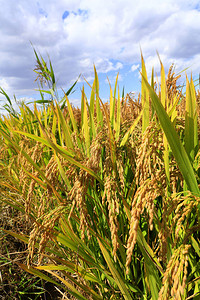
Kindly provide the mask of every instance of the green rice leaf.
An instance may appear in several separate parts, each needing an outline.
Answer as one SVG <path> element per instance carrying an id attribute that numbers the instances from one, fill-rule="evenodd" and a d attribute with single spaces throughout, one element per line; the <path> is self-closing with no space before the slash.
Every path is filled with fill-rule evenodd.
<path id="1" fill-rule="evenodd" d="M 95 79 L 92 86 L 92 88 L 90 98 L 90 109 L 91 117 L 93 118 L 94 117 L 94 113 L 95 99 Z"/>
<path id="2" fill-rule="evenodd" d="M 121 292 L 122 293 L 125 300 L 131 300 L 132 298 L 128 290 L 124 281 L 117 270 L 116 269 L 108 252 L 98 238 L 99 245 L 100 247 L 105 260 L 112 275 L 115 280 L 115 281 Z"/>
<path id="3" fill-rule="evenodd" d="M 96 136 L 96 128 L 94 120 L 94 115 L 95 99 L 95 82 L 94 80 L 91 92 L 90 101 L 90 107 L 89 105 L 88 109 L 90 120 L 90 126 L 92 133 L 91 132 L 92 138 L 95 138 Z"/>
<path id="4" fill-rule="evenodd" d="M 57 241 L 66 247 L 71 249 L 71 250 L 75 251 L 80 258 L 84 260 L 88 263 L 92 263 L 93 264 L 95 263 L 94 258 L 90 255 L 87 253 L 89 252 L 85 245 L 84 246 L 82 242 L 79 243 L 75 240 L 68 237 L 60 233 L 59 233 L 56 238 Z"/>
<path id="5" fill-rule="evenodd" d="M 61 128 L 62 128 L 65 139 L 65 144 L 69 151 L 73 153 L 74 147 L 71 137 L 71 131 L 68 124 L 67 123 L 64 117 L 62 112 L 59 107 L 57 103 L 56 104 L 56 109 L 58 120 L 59 123 L 60 121 Z"/>
<path id="6" fill-rule="evenodd" d="M 68 96 L 72 93 L 73 89 L 77 83 L 81 75 L 79 75 L 78 78 L 73 84 L 67 91 L 66 93 L 65 91 L 65 95 Z"/>
<path id="7" fill-rule="evenodd" d="M 159 291 L 161 287 L 161 279 L 159 275 L 158 270 L 163 274 L 164 273 L 160 264 L 157 259 L 152 250 L 144 238 L 144 237 L 140 228 L 139 229 L 137 233 L 137 243 L 144 257 L 145 266 L 148 283 L 150 287 L 152 298 L 152 300 L 157 300 L 158 298 Z"/>

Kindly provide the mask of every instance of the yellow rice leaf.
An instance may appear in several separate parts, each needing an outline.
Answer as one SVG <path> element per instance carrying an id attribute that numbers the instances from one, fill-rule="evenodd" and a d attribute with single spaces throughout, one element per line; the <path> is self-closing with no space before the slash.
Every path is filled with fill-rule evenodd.
<path id="1" fill-rule="evenodd" d="M 114 96 L 113 94 L 111 86 L 111 85 L 109 82 L 110 88 L 110 117 L 111 127 L 115 129 L 116 131 L 115 124 L 116 124 L 115 119 L 115 110 L 116 98 L 116 94 L 118 79 L 118 73 L 116 79 L 115 83 L 114 92 Z"/>
<path id="2" fill-rule="evenodd" d="M 91 116 L 93 119 L 94 114 L 94 110 L 95 100 L 95 79 L 93 82 L 90 98 L 90 110 Z"/>
<path id="3" fill-rule="evenodd" d="M 165 76 L 165 72 L 164 67 L 161 61 L 160 59 L 161 69 L 161 102 L 163 106 L 164 107 L 165 107 L 168 112 L 167 105 L 168 105 L 167 100 L 167 96 L 166 89 L 167 89 Z"/>
<path id="4" fill-rule="evenodd" d="M 119 138 L 120 131 L 121 113 L 121 107 L 120 94 L 119 89 L 118 87 L 118 92 L 117 107 L 117 115 L 114 128 L 115 132 L 115 139 L 118 140 Z"/>
<path id="5" fill-rule="evenodd" d="M 103 117 L 100 106 L 99 95 L 99 82 L 97 72 L 95 67 L 94 65 L 95 80 L 95 84 L 96 100 L 96 105 L 97 121 L 97 126 L 102 125 L 103 123 Z"/>
<path id="6" fill-rule="evenodd" d="M 36 269 L 40 270 L 49 271 L 47 270 L 56 271 L 62 271 L 62 270 L 73 273 L 77 273 L 78 275 L 79 276 L 86 280 L 92 281 L 93 282 L 97 282 L 101 284 L 101 280 L 100 282 L 93 274 L 88 271 L 91 269 L 87 268 L 86 269 L 80 266 L 79 266 L 75 263 L 70 262 L 66 261 L 64 263 L 64 260 L 62 265 L 60 265 L 50 264 L 36 267 Z"/>
<path id="7" fill-rule="evenodd" d="M 83 122 L 82 126 L 83 134 L 85 142 L 85 146 L 87 158 L 88 157 L 90 156 L 90 151 L 89 153 L 90 147 L 90 141 L 89 128 L 88 124 L 87 109 L 86 101 L 85 99 L 85 95 L 81 96 L 83 97 Z M 84 93 L 84 90 L 81 92 Z"/>
<path id="8" fill-rule="evenodd" d="M 167 88 L 166 84 L 165 73 L 164 67 L 161 61 L 161 59 L 160 61 L 161 67 L 161 102 L 164 108 L 165 106 L 166 110 L 167 111 L 168 111 L 168 107 L 167 92 L 166 93 Z M 168 183 L 169 185 L 170 180 L 169 163 L 169 151 L 168 142 L 166 137 L 164 133 L 163 139 L 164 149 L 164 161 L 166 177 Z M 159 56 L 159 60 L 160 58 Z"/>
<path id="9" fill-rule="evenodd" d="M 110 84 L 110 122 L 112 127 L 113 127 L 114 119 L 114 115 L 115 103 L 115 99 L 113 98 L 113 94 L 112 89 Z"/>
<path id="10" fill-rule="evenodd" d="M 142 53 L 141 54 L 142 72 L 141 92 L 141 99 L 143 111 L 142 126 L 142 130 L 143 134 L 149 124 L 149 92 L 145 84 L 144 79 L 147 81 L 148 81 L 146 69 L 144 59 Z"/>
<path id="11" fill-rule="evenodd" d="M 77 298 L 75 299 L 82 300 L 87 300 L 87 298 L 86 298 L 68 281 L 61 277 L 56 273 L 51 271 L 52 270 L 47 270 L 47 272 L 58 278 L 70 291 L 71 294 Z M 80 286 L 87 294 L 89 289 L 92 295 L 93 293 L 97 299 L 103 299 L 103 298 L 99 296 L 93 291 L 88 287 L 82 285 L 77 281 L 72 278 L 74 277 L 72 277 L 67 274 L 66 275 L 69 279 L 73 280 L 75 284 L 79 286 Z"/>
<path id="12" fill-rule="evenodd" d="M 114 102 L 115 100 L 117 97 L 116 98 L 117 89 L 118 79 L 119 73 L 117 73 L 116 80 L 115 81 L 114 94 Z"/>
<path id="13" fill-rule="evenodd" d="M 197 118 L 196 99 L 196 95 L 194 85 L 192 78 L 190 83 L 188 79 L 186 74 L 186 99 L 185 120 L 185 148 L 188 155 L 193 162 L 198 146 L 198 133 Z"/>
<path id="14" fill-rule="evenodd" d="M 55 113 L 53 116 L 52 132 L 52 138 L 55 143 L 56 141 L 56 133 L 57 121 L 57 117 Z"/>
<path id="15" fill-rule="evenodd" d="M 52 283 L 56 285 L 57 286 L 61 286 L 59 287 L 63 286 L 61 285 L 57 282 L 52 279 L 46 275 L 32 267 L 27 267 L 26 265 L 19 263 L 17 263 L 19 267 L 23 269 L 23 270 L 40 278 L 44 280 Z"/>
<path id="16" fill-rule="evenodd" d="M 97 137 L 96 136 L 96 126 L 94 122 L 94 117 L 95 101 L 95 91 L 96 87 L 95 84 L 95 80 L 94 80 L 91 91 L 90 102 L 90 106 L 89 104 L 88 110 L 90 118 L 90 125 L 92 133 L 93 138 Z"/>

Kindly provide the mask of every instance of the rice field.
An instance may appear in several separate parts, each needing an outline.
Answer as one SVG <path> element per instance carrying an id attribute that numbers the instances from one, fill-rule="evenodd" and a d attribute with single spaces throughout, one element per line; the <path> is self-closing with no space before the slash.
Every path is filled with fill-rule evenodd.
<path id="1" fill-rule="evenodd" d="M 156 82 L 153 71 L 149 84 L 144 60 L 141 54 L 141 92 L 136 100 L 132 94 L 125 95 L 119 91 L 117 77 L 114 87 L 110 87 L 110 93 L 108 103 L 103 103 L 99 95 L 99 84 L 97 72 L 94 66 L 94 81 L 91 87 L 91 94 L 88 100 L 82 88 L 81 108 L 74 108 L 69 99 L 76 82 L 68 92 L 63 92 L 63 99 L 58 99 L 57 94 L 55 77 L 51 63 L 47 64 L 35 51 L 37 63 L 35 71 L 40 85 L 41 101 L 35 101 L 33 110 L 25 103 L 19 105 L 19 111 L 15 110 L 8 95 L 1 88 L 1 92 L 6 98 L 6 106 L 7 114 L 0 117 L 0 170 L 1 186 L 0 200 L 2 212 L 9 211 L 9 227 L 6 227 L 2 213 L 1 236 L 11 236 L 20 241 L 24 246 L 22 253 L 23 261 L 17 260 L 13 262 L 17 267 L 43 281 L 51 283 L 60 293 L 60 299 L 144 299 L 161 300 L 178 299 L 200 299 L 200 249 L 199 245 L 200 219 L 200 93 L 193 79 L 185 78 L 186 85 L 185 93 L 178 84 L 179 75 L 175 74 L 172 65 L 166 75 L 161 61 L 161 83 Z M 4 284 L 5 276 L 2 271 L 0 284 Z M 48 89 L 44 90 L 45 83 Z"/>

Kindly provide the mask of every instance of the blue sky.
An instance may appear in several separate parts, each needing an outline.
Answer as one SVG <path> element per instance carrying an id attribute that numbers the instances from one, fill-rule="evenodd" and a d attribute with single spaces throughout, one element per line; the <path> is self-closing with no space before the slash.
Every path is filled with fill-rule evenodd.
<path id="1" fill-rule="evenodd" d="M 81 73 L 91 84 L 93 79 L 93 64 L 95 64 L 100 80 L 100 94 L 103 100 L 109 99 L 109 88 L 107 76 L 113 86 L 117 74 L 119 71 L 119 88 L 125 87 L 125 92 L 137 92 L 140 88 L 140 46 L 143 52 L 148 72 L 150 75 L 153 66 L 159 78 L 159 61 L 156 51 L 158 51 L 167 72 L 170 65 L 174 62 L 177 72 L 189 67 L 188 74 L 192 71 L 194 76 L 198 77 L 200 69 L 200 8 L 199 1 L 151 0 L 122 0 L 60 0 L 56 1 L 50 0 L 28 0 L 0 0 L 0 86 L 12 97 L 14 93 L 18 99 L 36 99 L 40 96 L 35 91 L 37 85 L 34 81 L 36 77 L 33 71 L 35 64 L 35 59 L 30 40 L 40 54 L 47 60 L 49 55 L 53 65 L 57 81 L 57 87 L 67 90 Z M 80 89 L 84 81 L 82 77 L 75 93 L 70 96 L 70 100 L 76 107 L 80 102 Z"/>

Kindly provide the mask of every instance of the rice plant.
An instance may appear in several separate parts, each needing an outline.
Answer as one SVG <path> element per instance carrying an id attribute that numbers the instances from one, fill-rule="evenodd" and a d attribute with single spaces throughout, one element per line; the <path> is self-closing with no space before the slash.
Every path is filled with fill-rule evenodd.
<path id="1" fill-rule="evenodd" d="M 161 61 L 161 84 L 154 82 L 154 71 L 149 85 L 144 59 L 141 55 L 141 94 L 136 100 L 129 94 L 121 97 L 116 77 L 115 87 L 110 87 L 110 95 L 107 103 L 103 103 L 100 97 L 98 76 L 94 66 L 94 79 L 89 100 L 82 88 L 81 108 L 72 107 L 69 100 L 70 89 L 60 101 L 56 91 L 55 77 L 51 63 L 49 68 L 42 58 L 35 51 L 37 62 L 37 70 L 41 84 L 45 79 L 49 84 L 49 90 L 40 89 L 41 101 L 35 103 L 32 111 L 27 104 L 21 104 L 19 114 L 11 111 L 0 119 L 1 201 L 19 211 L 29 225 L 29 234 L 20 234 L 13 231 L 3 230 L 27 244 L 27 264 L 17 263 L 24 270 L 54 284 L 59 289 L 64 290 L 63 299 L 69 293 L 72 299 L 196 299 L 200 296 L 199 231 L 200 185 L 199 114 L 199 91 L 196 91 L 193 79 L 186 78 L 186 94 L 177 85 L 178 78 L 171 67 L 166 78 L 164 68 Z M 51 96 L 47 102 L 44 98 L 44 93 Z"/>

